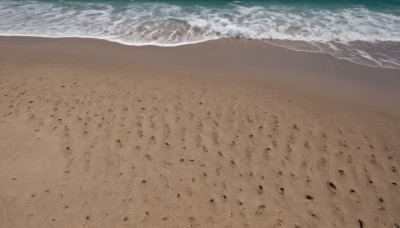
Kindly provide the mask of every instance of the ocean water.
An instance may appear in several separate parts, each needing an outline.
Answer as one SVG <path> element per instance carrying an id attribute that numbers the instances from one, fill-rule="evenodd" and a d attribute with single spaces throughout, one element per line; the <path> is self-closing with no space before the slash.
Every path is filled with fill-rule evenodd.
<path id="1" fill-rule="evenodd" d="M 400 69 L 400 0 L 333 0 L 327 1 L 319 0 L 241 0 L 237 1 L 227 0 L 173 0 L 155 1 L 133 0 L 0 0 L 0 35 L 7 36 L 74 37 L 88 37 L 108 40 L 128 45 L 143 45 L 176 46 L 224 38 L 253 39 L 297 50 L 327 53 L 335 57 L 370 66 Z"/>

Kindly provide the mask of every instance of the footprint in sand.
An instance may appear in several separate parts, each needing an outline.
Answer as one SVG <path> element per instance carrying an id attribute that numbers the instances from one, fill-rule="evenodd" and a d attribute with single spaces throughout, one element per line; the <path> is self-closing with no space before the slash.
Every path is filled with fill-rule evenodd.
<path id="1" fill-rule="evenodd" d="M 313 200 L 314 198 L 314 197 L 310 195 L 306 195 L 305 198 L 308 200 Z"/>
<path id="2" fill-rule="evenodd" d="M 263 187 L 264 186 L 260 185 L 258 187 L 258 194 L 261 194 L 259 195 L 263 194 Z"/>
<path id="3" fill-rule="evenodd" d="M 258 216 L 260 215 L 265 211 L 266 207 L 267 206 L 260 204 L 262 205 L 259 205 L 256 211 L 255 215 Z"/>

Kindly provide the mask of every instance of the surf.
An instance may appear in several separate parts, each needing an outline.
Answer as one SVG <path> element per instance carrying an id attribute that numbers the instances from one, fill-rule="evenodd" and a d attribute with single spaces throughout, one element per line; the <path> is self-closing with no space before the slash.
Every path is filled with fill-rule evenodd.
<path id="1" fill-rule="evenodd" d="M 372 2 L 356 1 L 351 3 L 323 4 L 313 1 L 288 2 L 278 1 L 244 1 L 198 2 L 190 1 L 185 3 L 178 1 L 28 1 L 5 0 L 0 3 L 0 35 L 9 36 L 35 36 L 59 38 L 64 37 L 77 37 L 102 39 L 129 45 L 179 46 L 223 38 L 251 39 L 270 43 L 294 50 L 320 52 L 368 66 L 391 68 L 400 68 L 400 14 L 395 1 L 384 1 L 377 5 Z"/>

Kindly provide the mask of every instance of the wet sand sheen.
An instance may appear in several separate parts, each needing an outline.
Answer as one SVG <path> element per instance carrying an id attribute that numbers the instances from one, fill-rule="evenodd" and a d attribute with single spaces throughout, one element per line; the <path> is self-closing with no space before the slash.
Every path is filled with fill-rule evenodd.
<path id="1" fill-rule="evenodd" d="M 226 40 L 176 48 L 130 47 L 95 40 L 13 38 L 0 38 L 0 189 L 0 227 L 211 227 L 396 227 L 400 226 L 399 175 L 400 123 L 398 101 L 398 71 L 364 67 L 322 55 L 294 52 L 254 42 Z"/>

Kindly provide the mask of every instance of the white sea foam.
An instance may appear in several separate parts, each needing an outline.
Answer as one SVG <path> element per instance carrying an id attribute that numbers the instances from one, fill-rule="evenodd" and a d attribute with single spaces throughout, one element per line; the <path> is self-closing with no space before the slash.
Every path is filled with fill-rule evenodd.
<path id="1" fill-rule="evenodd" d="M 325 52 L 337 57 L 372 66 L 400 68 L 400 16 L 386 12 L 372 11 L 362 7 L 335 9 L 330 10 L 292 7 L 286 6 L 245 6 L 232 3 L 222 8 L 210 8 L 202 6 L 180 6 L 161 3 L 132 3 L 117 7 L 109 4 L 69 2 L 60 2 L 56 3 L 32 1 L 2 0 L 0 4 L 0 35 L 8 35 L 54 37 L 84 37 L 104 39 L 129 45 L 146 45 L 173 46 L 201 42 L 214 39 L 235 37 L 239 38 L 263 40 L 282 40 L 298 42 L 306 42 L 312 44 L 312 51 Z"/>

